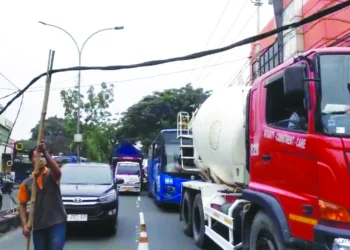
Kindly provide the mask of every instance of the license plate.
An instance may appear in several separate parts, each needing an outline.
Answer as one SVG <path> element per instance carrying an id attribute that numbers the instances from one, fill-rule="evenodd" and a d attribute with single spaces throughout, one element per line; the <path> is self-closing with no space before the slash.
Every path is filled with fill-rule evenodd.
<path id="1" fill-rule="evenodd" d="M 134 189 L 131 187 L 123 187 L 122 190 L 125 191 L 131 191 Z"/>
<path id="2" fill-rule="evenodd" d="M 86 214 L 68 214 L 67 217 L 67 221 L 87 221 L 88 217 Z"/>

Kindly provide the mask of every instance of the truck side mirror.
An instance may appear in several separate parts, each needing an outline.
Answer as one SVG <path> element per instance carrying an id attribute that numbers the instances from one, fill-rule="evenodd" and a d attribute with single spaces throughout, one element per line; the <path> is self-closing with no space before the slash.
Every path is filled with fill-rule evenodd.
<path id="1" fill-rule="evenodd" d="M 304 92 L 305 69 L 303 65 L 294 65 L 287 67 L 284 71 L 284 75 L 283 79 L 284 83 L 284 94 L 287 96 L 293 94 L 303 94 Z"/>
<path id="2" fill-rule="evenodd" d="M 116 178 L 115 181 L 116 184 L 124 184 L 124 179 Z"/>

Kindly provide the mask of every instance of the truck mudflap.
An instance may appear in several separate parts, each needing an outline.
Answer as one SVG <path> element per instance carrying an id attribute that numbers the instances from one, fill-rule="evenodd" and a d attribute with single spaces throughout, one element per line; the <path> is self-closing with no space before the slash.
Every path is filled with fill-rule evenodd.
<path id="1" fill-rule="evenodd" d="M 314 242 L 313 249 L 316 250 L 328 250 L 332 249 L 336 250 L 340 249 L 345 250 L 350 250 L 350 230 L 338 229 L 331 227 L 317 224 L 314 228 Z"/>

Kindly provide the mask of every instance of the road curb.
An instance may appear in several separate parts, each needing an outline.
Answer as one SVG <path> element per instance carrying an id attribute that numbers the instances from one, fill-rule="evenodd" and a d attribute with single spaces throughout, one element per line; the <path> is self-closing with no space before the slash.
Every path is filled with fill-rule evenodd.
<path id="1" fill-rule="evenodd" d="M 10 213 L 0 217 L 0 235 L 8 232 L 19 227 L 21 223 L 18 213 Z"/>

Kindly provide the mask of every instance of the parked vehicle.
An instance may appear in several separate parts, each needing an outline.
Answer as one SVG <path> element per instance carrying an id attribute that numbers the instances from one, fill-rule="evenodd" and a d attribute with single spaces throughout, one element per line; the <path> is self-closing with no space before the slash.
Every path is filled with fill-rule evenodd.
<path id="1" fill-rule="evenodd" d="M 61 190 L 62 198 L 67 214 L 67 220 L 68 224 L 93 224 L 101 227 L 101 229 L 113 235 L 117 233 L 118 219 L 118 214 L 119 202 L 117 185 L 123 183 L 122 179 L 115 180 L 109 164 L 97 163 L 67 163 L 62 166 Z"/>
<path id="2" fill-rule="evenodd" d="M 349 93 L 350 49 L 329 47 L 309 51 L 271 70 L 255 80 L 251 87 L 234 86 L 215 91 L 192 116 L 190 126 L 183 129 L 181 122 L 188 114 L 178 113 L 179 140 L 193 138 L 194 163 L 201 171 L 201 175 L 204 181 L 190 181 L 182 183 L 181 217 L 185 234 L 192 236 L 197 246 L 202 248 L 213 241 L 224 250 L 241 248 L 246 249 L 349 249 L 350 237 L 350 183 L 349 179 L 350 145 L 350 97 Z"/>
<path id="3" fill-rule="evenodd" d="M 0 190 L 0 211 L 1 211 L 3 204 L 3 195 L 1 189 Z"/>
<path id="4" fill-rule="evenodd" d="M 57 156 L 52 156 L 53 159 L 61 166 L 66 163 L 73 163 L 77 162 L 77 157 L 73 155 L 72 156 L 70 155 L 65 155 L 61 154 Z M 88 162 L 88 159 L 84 157 L 81 157 L 80 155 L 80 162 Z"/>
<path id="5" fill-rule="evenodd" d="M 14 181 L 11 175 L 9 174 L 3 175 L 5 176 L 0 177 L 0 187 L 3 194 L 11 194 L 13 190 L 14 186 Z"/>
<path id="6" fill-rule="evenodd" d="M 116 167 L 115 176 L 116 179 L 123 179 L 124 183 L 119 185 L 118 186 L 118 191 L 121 192 L 131 192 L 140 193 L 141 191 L 141 173 L 140 166 L 138 162 L 132 162 L 124 161 L 122 162 L 118 162 Z"/>
<path id="7" fill-rule="evenodd" d="M 148 191 L 148 166 L 144 166 L 142 170 L 143 175 L 141 176 L 143 176 L 142 181 L 142 189 L 146 191 Z"/>

